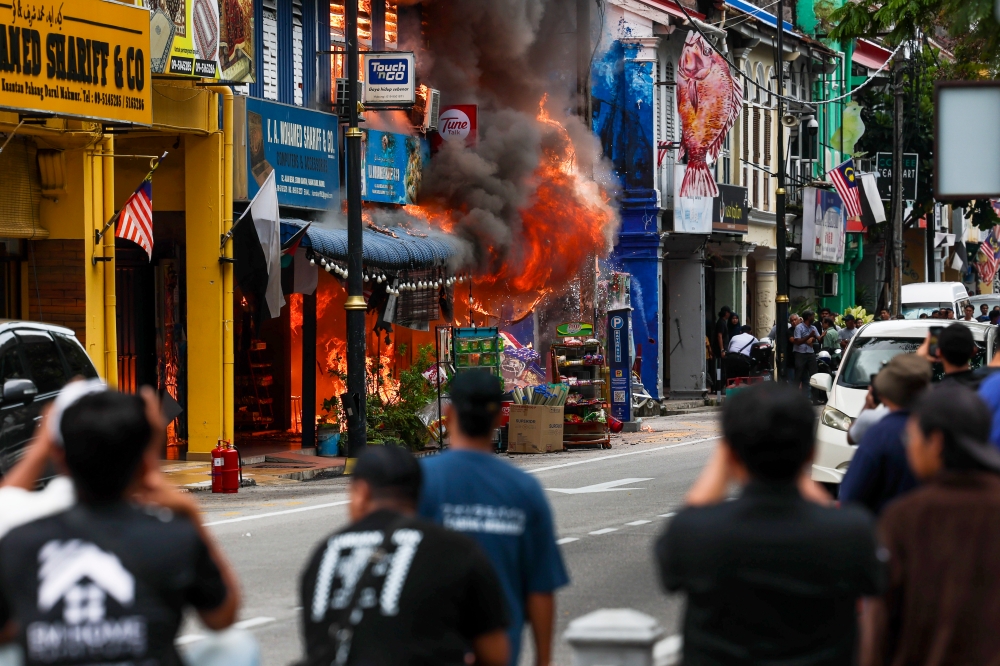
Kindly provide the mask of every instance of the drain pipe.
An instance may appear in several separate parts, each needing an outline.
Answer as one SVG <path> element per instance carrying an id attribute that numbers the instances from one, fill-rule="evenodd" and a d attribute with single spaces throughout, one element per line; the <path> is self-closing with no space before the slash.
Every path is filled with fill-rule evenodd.
<path id="1" fill-rule="evenodd" d="M 225 244 L 220 262 L 223 286 L 223 396 L 223 439 L 235 442 L 235 419 L 234 330 L 234 276 L 233 243 L 231 237 Z M 221 96 L 223 105 L 223 124 L 224 150 L 223 173 L 224 182 L 223 193 L 223 217 L 220 235 L 227 233 L 232 227 L 233 219 L 234 94 L 229 86 L 211 86 L 206 88 Z"/>
<path id="2" fill-rule="evenodd" d="M 110 259 L 103 262 L 104 299 L 105 377 L 108 388 L 118 389 L 118 354 L 117 335 L 116 290 L 115 231 L 109 229 L 103 238 L 103 256 Z M 102 163 L 103 197 L 103 216 L 101 226 L 115 214 L 114 197 L 114 154 L 115 144 L 113 136 L 105 136 L 100 144 L 103 155 Z"/>

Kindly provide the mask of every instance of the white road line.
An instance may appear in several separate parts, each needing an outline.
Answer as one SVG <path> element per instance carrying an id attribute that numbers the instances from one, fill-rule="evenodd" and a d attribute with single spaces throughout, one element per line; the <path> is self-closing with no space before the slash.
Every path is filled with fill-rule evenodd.
<path id="1" fill-rule="evenodd" d="M 670 512 L 668 513 L 659 515 L 659 517 L 664 518 L 670 518 L 675 516 L 677 512 Z"/>
<path id="2" fill-rule="evenodd" d="M 639 490 L 644 488 L 629 487 L 627 488 L 619 487 L 654 479 L 650 478 L 627 478 L 614 481 L 600 483 L 578 488 L 547 488 L 551 491 L 566 494 L 584 494 L 630 490 Z"/>
<path id="3" fill-rule="evenodd" d="M 618 531 L 618 528 L 604 528 L 590 532 L 588 533 L 591 535 L 601 535 L 613 532 Z"/>
<path id="4" fill-rule="evenodd" d="M 285 510 L 228 519 L 205 523 L 205 526 L 212 526 L 236 523 L 283 515 L 298 513 L 349 504 L 349 499 L 340 501 L 308 506 Z"/>
<path id="5" fill-rule="evenodd" d="M 249 629 L 274 622 L 276 618 L 262 616 L 241 621 L 233 624 L 232 627 L 236 629 Z M 175 646 L 182 646 L 203 640 L 207 637 L 205 634 L 195 633 L 178 637 L 175 641 Z"/>
<path id="6" fill-rule="evenodd" d="M 529 470 L 524 470 L 531 474 L 535 474 L 555 469 L 606 461 L 618 458 L 635 455 L 654 452 L 721 439 L 721 436 L 711 437 L 648 449 L 632 451 L 625 453 L 594 458 L 576 461 Z"/>
<path id="7" fill-rule="evenodd" d="M 631 526 L 638 526 L 651 523 L 653 521 L 647 520 L 638 520 L 626 523 L 626 525 Z"/>
<path id="8" fill-rule="evenodd" d="M 579 541 L 579 538 L 567 537 L 568 538 L 563 538 L 556 541 L 557 545 L 563 545 L 577 541 Z"/>

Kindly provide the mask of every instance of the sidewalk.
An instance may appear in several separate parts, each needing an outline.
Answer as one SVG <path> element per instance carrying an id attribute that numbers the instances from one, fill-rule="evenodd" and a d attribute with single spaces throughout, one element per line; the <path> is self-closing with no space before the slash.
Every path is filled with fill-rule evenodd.
<path id="1" fill-rule="evenodd" d="M 314 478 L 318 475 L 338 476 L 344 473 L 345 458 L 321 457 L 290 452 L 243 456 L 243 472 L 244 486 L 249 485 L 274 486 L 294 483 Z M 162 468 L 168 479 L 179 487 L 194 492 L 211 490 L 211 462 L 162 461 Z"/>

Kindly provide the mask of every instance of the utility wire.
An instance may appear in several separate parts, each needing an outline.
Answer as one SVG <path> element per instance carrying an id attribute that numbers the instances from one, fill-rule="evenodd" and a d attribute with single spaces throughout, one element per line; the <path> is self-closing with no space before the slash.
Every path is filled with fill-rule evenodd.
<path id="1" fill-rule="evenodd" d="M 682 2 L 678 2 L 677 5 L 687 17 L 688 21 L 705 40 L 713 50 L 723 58 L 738 75 L 760 90 L 790 103 L 803 104 L 801 103 L 820 105 L 834 103 L 851 96 L 873 81 L 884 69 L 906 42 L 901 42 L 877 71 L 864 82 L 849 92 L 835 98 L 814 102 L 808 102 L 776 93 L 759 84 L 752 78 L 748 76 L 727 57 L 701 29 L 694 18 L 690 15 Z M 778 29 L 783 29 L 783 20 L 778 17 Z"/>

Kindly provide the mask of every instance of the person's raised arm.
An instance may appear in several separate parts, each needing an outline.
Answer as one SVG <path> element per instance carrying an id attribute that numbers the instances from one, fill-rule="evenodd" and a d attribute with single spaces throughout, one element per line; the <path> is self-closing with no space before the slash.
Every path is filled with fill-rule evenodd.
<path id="1" fill-rule="evenodd" d="M 36 431 L 34 438 L 28 446 L 23 457 L 7 474 L 0 482 L 0 487 L 10 487 L 33 491 L 52 459 L 53 441 L 45 419 Z"/>

